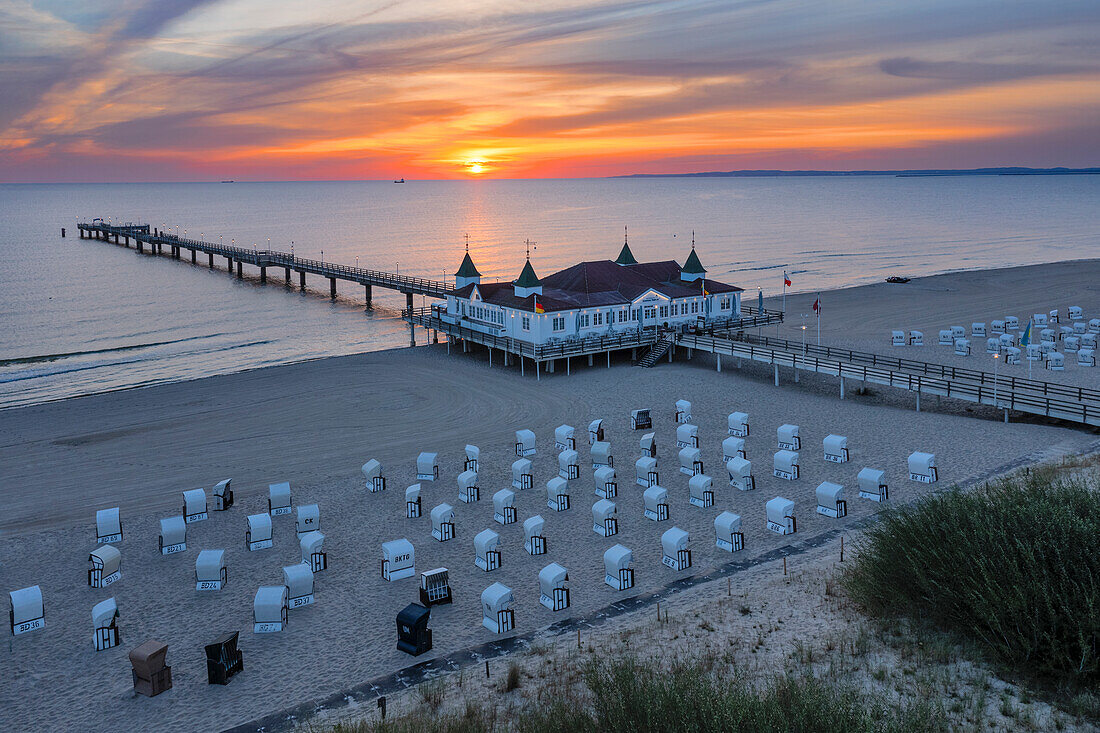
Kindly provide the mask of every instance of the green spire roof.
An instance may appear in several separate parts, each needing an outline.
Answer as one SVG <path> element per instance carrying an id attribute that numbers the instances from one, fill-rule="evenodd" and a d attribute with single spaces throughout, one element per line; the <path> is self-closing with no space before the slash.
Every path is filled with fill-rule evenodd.
<path id="1" fill-rule="evenodd" d="M 528 258 L 525 264 L 518 279 L 515 281 L 514 285 L 521 288 L 532 288 L 541 286 L 541 282 L 535 273 Z"/>
<path id="2" fill-rule="evenodd" d="M 690 274 L 705 274 L 706 270 L 702 265 L 693 247 L 682 269 L 682 272 Z"/>
<path id="3" fill-rule="evenodd" d="M 629 265 L 638 264 L 638 262 L 632 253 L 627 243 L 625 242 L 618 256 L 615 261 L 616 264 L 623 265 Z"/>
<path id="4" fill-rule="evenodd" d="M 481 273 L 477 269 L 471 259 L 468 251 L 467 251 L 461 264 L 459 269 L 456 274 L 456 277 L 469 278 L 480 277 Z"/>

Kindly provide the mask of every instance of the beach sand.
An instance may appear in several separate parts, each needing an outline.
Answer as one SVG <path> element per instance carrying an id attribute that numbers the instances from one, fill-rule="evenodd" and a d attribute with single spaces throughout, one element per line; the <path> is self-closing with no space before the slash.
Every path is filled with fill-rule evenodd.
<path id="1" fill-rule="evenodd" d="M 228 727 L 363 683 L 384 673 L 497 638 L 481 627 L 480 592 L 496 580 L 515 589 L 517 633 L 538 629 L 735 559 L 714 547 L 713 518 L 726 508 L 743 516 L 746 547 L 739 560 L 801 543 L 880 509 L 856 494 L 855 475 L 864 465 L 885 469 L 893 500 L 901 502 L 1018 464 L 1086 449 L 1097 441 L 1096 432 L 1026 421 L 1002 424 L 991 410 L 946 400 L 926 400 L 917 414 L 911 394 L 881 388 L 840 401 L 835 379 L 805 374 L 799 386 L 785 372 L 777 389 L 766 366 L 724 364 L 720 374 L 709 354 L 639 370 L 623 360 L 544 375 L 541 383 L 513 368 L 488 367 L 484 352 L 448 356 L 444 344 L 316 361 L 0 412 L 0 446 L 5 510 L 0 520 L 0 589 L 42 585 L 48 628 L 12 640 L 0 682 L 0 708 L 12 728 L 188 730 Z M 905 286 L 873 286 L 824 294 L 823 342 L 887 343 L 890 327 L 977 320 L 1069 305 L 1063 281 L 1072 273 L 1096 272 L 1096 262 L 928 277 Z M 299 561 L 293 516 L 275 518 L 275 548 L 249 553 L 244 548 L 245 516 L 266 510 L 267 484 L 290 480 L 295 505 L 319 502 L 330 567 L 317 576 L 315 606 L 290 612 L 288 630 L 274 635 L 251 634 L 251 601 L 258 585 L 282 584 L 281 567 Z M 619 536 L 604 539 L 591 531 L 592 471 L 573 482 L 572 509 L 557 514 L 546 507 L 545 482 L 558 472 L 553 429 L 564 422 L 576 427 L 583 468 L 587 454 L 586 425 L 603 417 L 619 473 Z M 450 567 L 455 604 L 432 609 L 435 649 L 415 660 L 395 650 L 394 615 L 417 596 L 417 577 L 388 584 L 379 576 L 380 543 L 405 536 L 414 543 L 417 570 Z M 181 492 L 232 476 L 237 505 L 188 528 L 188 551 L 165 558 L 157 553 L 158 518 L 180 513 Z M 629 430 L 630 409 L 652 408 L 662 483 L 670 492 L 671 519 L 657 524 L 642 517 L 642 489 L 632 483 L 640 433 Z M 680 397 L 692 401 L 706 472 L 715 478 L 716 506 L 703 510 L 688 505 L 687 477 L 678 473 L 672 407 Z M 120 505 L 124 528 L 122 580 L 106 590 L 86 586 L 87 555 L 94 546 L 94 510 Z M 492 493 L 509 486 L 515 429 L 532 428 L 538 436 L 534 489 L 517 493 L 518 523 L 503 528 L 492 521 Z M 133 695 L 126 651 L 150 637 L 167 642 L 175 686 L 153 700 Z M 729 490 L 719 456 L 729 411 L 751 413 L 750 457 L 758 490 L 744 493 Z M 225 687 L 207 685 L 202 645 L 225 630 L 240 630 L 246 670 Z M 778 424 L 802 426 L 802 477 L 793 483 L 770 476 Z M 119 602 L 122 645 L 104 653 L 92 651 L 90 609 L 112 594 Z M 539 605 L 537 571 L 552 561 L 569 569 L 573 606 L 555 614 Z M 201 548 L 226 548 L 230 582 L 219 594 L 194 592 L 194 560 Z M 423 484 L 423 518 L 405 520 L 403 488 L 415 482 L 415 457 L 422 449 L 440 453 L 440 482 Z M 634 550 L 637 587 L 621 594 L 603 584 L 602 552 L 618 542 Z M 690 531 L 694 567 L 679 574 L 661 565 L 660 534 L 674 525 Z M 799 533 L 786 539 L 764 530 L 764 503 L 778 494 L 796 501 Z M 481 446 L 481 502 L 467 506 L 456 500 L 465 443 Z M 825 479 L 846 485 L 850 517 L 838 521 L 815 514 L 814 488 Z M 487 574 L 474 566 L 472 537 L 486 527 L 501 532 L 503 567 Z M 906 480 L 905 457 L 914 450 L 935 452 L 942 482 L 931 487 Z M 522 548 L 522 521 L 537 512 L 547 520 L 548 555 L 531 558 Z M 457 539 L 441 544 L 430 537 L 429 509 L 444 500 L 455 507 Z M 390 488 L 380 494 L 366 494 L 359 468 L 369 457 L 381 460 Z M 849 436 L 850 463 L 824 462 L 820 440 L 830 432 Z M 1069 292 L 1092 318 L 1100 309 L 1094 276 Z M 1100 371 L 1080 372 L 1087 385 L 1100 383 Z"/>

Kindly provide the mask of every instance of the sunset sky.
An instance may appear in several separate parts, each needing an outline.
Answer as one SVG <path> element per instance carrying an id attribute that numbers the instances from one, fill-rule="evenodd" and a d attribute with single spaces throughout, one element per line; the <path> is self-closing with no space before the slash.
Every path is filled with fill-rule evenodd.
<path id="1" fill-rule="evenodd" d="M 409 2 L 228 0 L 0 0 L 0 181 L 260 180 L 599 176 L 759 168 L 826 169 L 1100 165 L 1100 3 L 1095 0 L 923 0 L 638 0 L 596 1 L 414 0 Z"/>

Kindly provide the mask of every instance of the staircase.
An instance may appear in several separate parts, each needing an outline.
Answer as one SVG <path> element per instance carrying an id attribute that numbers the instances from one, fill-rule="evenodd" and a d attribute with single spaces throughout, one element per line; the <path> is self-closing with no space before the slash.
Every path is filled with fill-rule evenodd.
<path id="1" fill-rule="evenodd" d="M 667 353 L 675 340 L 675 334 L 672 332 L 666 332 L 661 334 L 657 342 L 650 347 L 650 348 L 634 366 L 649 368 L 655 365 L 661 357 Z"/>

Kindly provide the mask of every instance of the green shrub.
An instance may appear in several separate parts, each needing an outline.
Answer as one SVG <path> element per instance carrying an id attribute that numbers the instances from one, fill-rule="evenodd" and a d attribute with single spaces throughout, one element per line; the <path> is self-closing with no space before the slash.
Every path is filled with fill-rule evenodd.
<path id="1" fill-rule="evenodd" d="M 1056 480 L 1047 475 L 1016 476 L 971 492 L 942 493 L 893 510 L 866 531 L 844 582 L 854 599 L 875 615 L 923 618 L 974 641 L 996 661 L 1031 677 L 1086 686 L 1100 682 L 1100 493 L 1082 480 Z"/>

